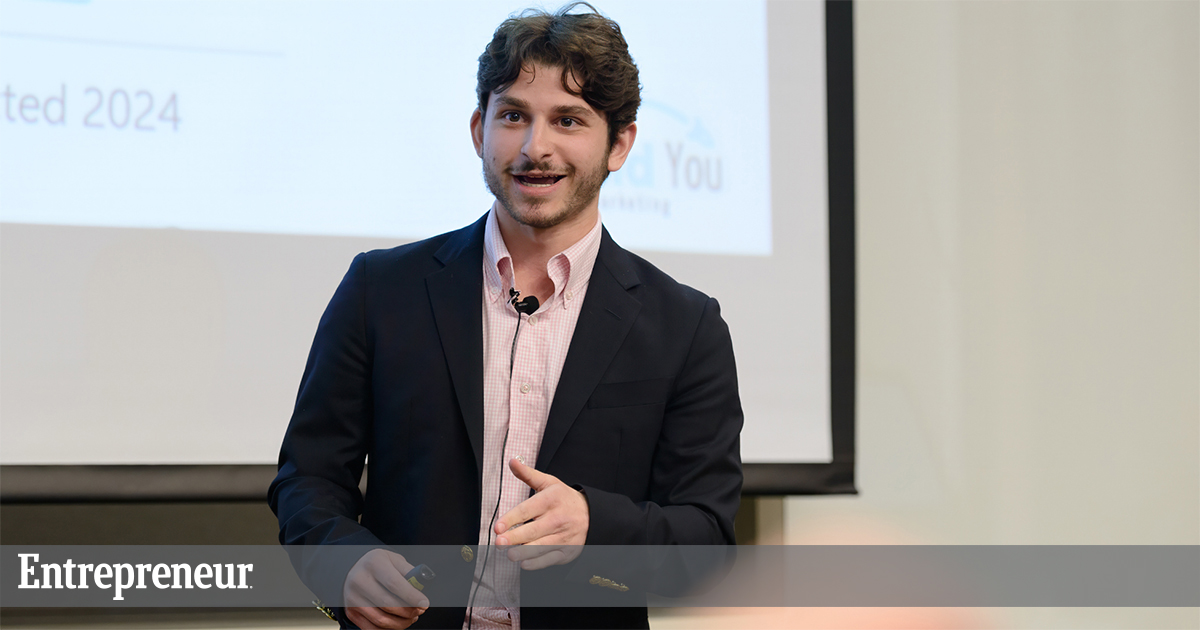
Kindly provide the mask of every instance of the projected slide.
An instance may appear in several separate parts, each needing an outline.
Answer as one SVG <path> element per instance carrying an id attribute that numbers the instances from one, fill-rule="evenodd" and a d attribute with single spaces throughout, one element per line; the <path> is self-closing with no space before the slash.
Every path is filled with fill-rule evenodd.
<path id="1" fill-rule="evenodd" d="M 481 215 L 491 205 L 467 131 L 474 98 L 476 59 L 497 24 L 522 3 L 502 2 L 174 2 L 3 0 L 0 30 L 0 85 L 4 110 L 0 125 L 0 221 L 37 224 L 191 229 L 244 232 L 421 238 L 460 227 Z M 606 223 L 622 245 L 638 249 L 761 256 L 771 254 L 765 27 L 763 3 L 732 1 L 680 3 L 601 2 L 599 8 L 622 24 L 646 86 L 636 145 L 626 167 L 605 184 L 599 204 Z"/>

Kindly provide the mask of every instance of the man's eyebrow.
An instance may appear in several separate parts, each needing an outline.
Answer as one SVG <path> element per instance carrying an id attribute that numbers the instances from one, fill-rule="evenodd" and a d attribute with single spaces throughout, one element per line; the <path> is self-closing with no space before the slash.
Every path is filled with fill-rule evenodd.
<path id="1" fill-rule="evenodd" d="M 579 105 L 572 105 L 570 106 L 559 106 L 554 109 L 555 113 L 559 115 L 582 117 L 587 116 L 596 116 L 595 112 L 590 108 Z"/>
<path id="2" fill-rule="evenodd" d="M 502 106 L 513 107 L 519 109 L 529 109 L 529 103 L 521 99 L 505 95 L 501 95 L 496 97 L 495 105 Z"/>

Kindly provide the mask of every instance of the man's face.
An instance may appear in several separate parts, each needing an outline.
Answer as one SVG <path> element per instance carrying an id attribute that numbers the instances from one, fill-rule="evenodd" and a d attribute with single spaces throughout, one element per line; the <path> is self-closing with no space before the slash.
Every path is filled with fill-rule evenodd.
<path id="1" fill-rule="evenodd" d="M 607 174 L 620 168 L 632 145 L 636 127 L 631 125 L 620 133 L 612 149 L 608 145 L 607 119 L 581 98 L 563 90 L 560 68 L 539 65 L 524 71 L 506 91 L 489 95 L 487 113 L 475 112 L 471 120 L 472 135 L 488 187 L 508 215 L 519 224 L 539 229 L 549 229 L 587 214 L 594 215 L 598 210 L 598 193 Z"/>

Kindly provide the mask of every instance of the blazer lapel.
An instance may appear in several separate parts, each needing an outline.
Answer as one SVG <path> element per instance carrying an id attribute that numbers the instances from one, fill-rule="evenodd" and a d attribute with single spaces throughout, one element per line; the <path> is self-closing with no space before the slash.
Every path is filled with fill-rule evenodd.
<path id="1" fill-rule="evenodd" d="M 425 278 L 438 333 L 474 454 L 478 470 L 482 471 L 484 417 L 483 408 L 482 284 L 483 237 L 485 217 L 456 233 L 434 255 L 445 266 Z"/>
<path id="2" fill-rule="evenodd" d="M 641 308 L 640 302 L 627 291 L 640 283 L 626 252 L 615 243 L 604 228 L 597 258 L 548 417 L 536 466 L 540 470 L 545 470 L 569 430 L 614 357 L 633 324 Z"/>

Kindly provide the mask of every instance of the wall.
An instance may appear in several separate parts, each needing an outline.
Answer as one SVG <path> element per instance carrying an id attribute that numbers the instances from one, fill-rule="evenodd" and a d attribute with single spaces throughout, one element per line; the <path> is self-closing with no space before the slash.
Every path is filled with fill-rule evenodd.
<path id="1" fill-rule="evenodd" d="M 1200 6 L 1197 2 L 860 2 L 855 7 L 858 159 L 858 453 L 859 497 L 787 499 L 783 508 L 785 541 L 891 541 L 936 544 L 1199 544 L 1200 536 Z M 992 611 L 991 621 L 1003 627 L 1200 627 L 1197 610 L 1041 610 Z"/>

